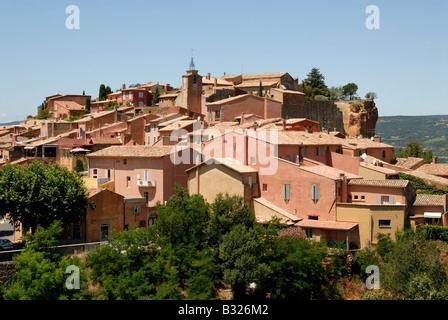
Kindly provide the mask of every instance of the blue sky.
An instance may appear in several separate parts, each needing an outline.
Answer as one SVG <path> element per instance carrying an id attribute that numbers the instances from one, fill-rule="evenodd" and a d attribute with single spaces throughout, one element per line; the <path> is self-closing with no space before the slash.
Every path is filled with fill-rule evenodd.
<path id="1" fill-rule="evenodd" d="M 36 108 L 46 96 L 59 92 L 66 94 L 81 94 L 83 90 L 93 98 L 97 97 L 100 84 L 108 85 L 114 90 L 119 89 L 121 84 L 142 83 L 151 81 L 180 86 L 182 76 L 188 68 L 192 48 L 196 66 L 201 75 L 221 76 L 225 73 L 287 72 L 301 80 L 315 66 L 326 76 L 326 85 L 343 85 L 352 81 L 359 86 L 358 94 L 363 97 L 368 91 L 375 91 L 378 95 L 376 102 L 380 116 L 448 114 L 447 92 L 448 56 L 448 0 L 421 1 L 405 0 L 323 0 L 305 1 L 227 0 L 155 1 L 131 0 L 127 1 L 101 0 L 78 1 L 74 0 L 10 1 L 0 0 L 0 87 L 2 99 L 0 103 L 0 122 L 22 120 L 28 115 L 37 113 Z M 366 7 L 374 4 L 380 9 L 380 30 L 366 29 Z M 65 8 L 70 5 L 77 5 L 80 11 L 80 30 L 68 30 L 65 23 L 68 16 Z"/>

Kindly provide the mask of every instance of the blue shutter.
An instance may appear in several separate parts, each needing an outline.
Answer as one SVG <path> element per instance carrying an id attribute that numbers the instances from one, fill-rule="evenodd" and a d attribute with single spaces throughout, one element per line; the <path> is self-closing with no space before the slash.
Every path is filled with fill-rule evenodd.
<path id="1" fill-rule="evenodd" d="M 381 204 L 381 196 L 377 196 L 377 204 Z"/>

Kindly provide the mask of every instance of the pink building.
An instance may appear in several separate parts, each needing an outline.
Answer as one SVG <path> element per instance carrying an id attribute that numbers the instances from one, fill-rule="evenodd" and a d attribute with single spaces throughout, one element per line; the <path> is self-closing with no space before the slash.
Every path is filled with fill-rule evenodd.
<path id="1" fill-rule="evenodd" d="M 158 202 L 163 203 L 168 200 L 171 195 L 171 190 L 177 182 L 183 187 L 187 187 L 187 176 L 185 171 L 193 165 L 191 164 L 175 164 L 177 154 L 170 155 L 175 152 L 173 147 L 135 146 L 113 146 L 87 155 L 89 166 L 89 177 L 98 179 L 98 187 L 113 180 L 114 191 L 126 198 L 145 198 L 147 206 L 147 215 L 149 220 L 154 218 L 155 207 Z"/>
<path id="2" fill-rule="evenodd" d="M 272 99 L 264 98 L 250 94 L 245 94 L 209 103 L 206 104 L 207 112 L 206 122 L 213 123 L 225 121 L 232 121 L 244 113 L 256 115 L 264 119 L 273 118 L 281 118 L 281 103 Z"/>

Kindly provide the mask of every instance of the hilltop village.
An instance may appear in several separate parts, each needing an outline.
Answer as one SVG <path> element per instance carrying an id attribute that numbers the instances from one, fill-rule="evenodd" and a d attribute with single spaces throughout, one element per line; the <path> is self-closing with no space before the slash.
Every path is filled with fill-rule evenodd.
<path id="1" fill-rule="evenodd" d="M 287 72 L 225 75 L 218 77 L 200 75 L 193 62 L 183 76 L 181 88 L 153 82 L 126 87 L 96 99 L 84 94 L 55 94 L 46 97 L 38 113 L 44 109 L 49 115 L 45 120 L 31 117 L 17 125 L 0 127 L 0 167 L 9 164 L 25 165 L 37 159 L 45 163 L 55 162 L 82 175 L 88 189 L 85 214 L 78 223 L 71 225 L 67 243 L 104 241 L 112 230 L 123 231 L 131 225 L 146 227 L 157 222 L 156 204 L 167 202 L 176 183 L 189 190 L 190 194 L 200 194 L 208 201 L 213 201 L 218 193 L 241 196 L 254 212 L 257 221 L 262 223 L 275 217 L 287 225 L 300 227 L 312 240 L 345 241 L 347 248 L 365 248 L 377 243 L 377 233 L 390 234 L 393 240 L 395 231 L 405 226 L 417 227 L 424 224 L 446 225 L 447 195 L 418 194 L 410 181 L 397 178 L 401 171 L 441 187 L 448 185 L 448 176 L 434 158 L 432 164 L 423 164 L 423 160 L 416 158 L 396 159 L 393 146 L 383 143 L 374 131 L 374 122 L 355 131 L 346 114 L 331 101 L 307 101 L 297 79 L 290 76 Z M 14 240 L 19 242 L 26 230 L 16 230 Z M 371 100 L 362 103 L 373 105 Z"/>

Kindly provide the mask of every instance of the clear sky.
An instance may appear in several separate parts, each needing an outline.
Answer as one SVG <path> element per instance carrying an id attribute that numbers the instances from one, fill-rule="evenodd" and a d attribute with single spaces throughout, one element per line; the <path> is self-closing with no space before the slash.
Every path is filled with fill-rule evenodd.
<path id="1" fill-rule="evenodd" d="M 0 118 L 0 122 L 22 120 L 28 115 L 35 115 L 45 96 L 58 92 L 65 94 L 82 94 L 83 90 L 93 98 L 97 97 L 100 84 L 109 85 L 114 92 L 123 84 L 157 82 L 180 86 L 182 76 L 188 68 L 192 48 L 196 66 L 200 74 L 220 77 L 225 73 L 287 72 L 301 81 L 313 67 L 318 67 L 325 77 L 327 86 L 339 86 L 352 81 L 359 86 L 358 94 L 362 97 L 370 90 L 378 94 L 376 101 L 380 116 L 448 114 L 446 95 L 448 91 L 448 0 L 415 1 L 411 0 L 324 0 L 302 1 L 231 0 L 221 1 L 208 0 L 170 1 L 130 0 L 126 1 L 102 0 L 46 0 L 10 1 L 0 0 Z M 66 8 L 69 4 L 79 6 L 80 29 L 66 29 Z M 380 29 L 367 30 L 365 23 L 369 15 L 365 10 L 370 4 L 379 7 Z"/>

